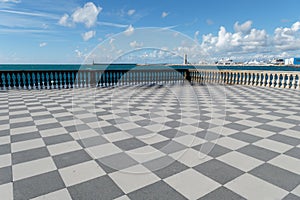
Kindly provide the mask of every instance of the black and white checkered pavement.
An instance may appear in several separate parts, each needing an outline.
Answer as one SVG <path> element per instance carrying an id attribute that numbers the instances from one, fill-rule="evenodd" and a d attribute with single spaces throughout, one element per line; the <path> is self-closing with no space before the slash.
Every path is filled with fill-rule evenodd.
<path id="1" fill-rule="evenodd" d="M 214 199 L 300 199 L 300 91 L 284 89 L 237 86 L 227 86 L 218 88 L 214 91 L 204 86 L 168 86 L 130 86 L 119 88 L 109 88 L 65 90 L 39 90 L 23 91 L 13 90 L 0 92 L 0 199 L 105 199 Z"/>

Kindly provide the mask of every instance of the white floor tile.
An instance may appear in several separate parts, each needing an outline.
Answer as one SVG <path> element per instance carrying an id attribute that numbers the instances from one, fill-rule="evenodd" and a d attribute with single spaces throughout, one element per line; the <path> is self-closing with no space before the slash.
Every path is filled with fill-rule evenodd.
<path id="1" fill-rule="evenodd" d="M 63 190 L 59 190 L 42 196 L 37 197 L 31 200 L 59 200 L 57 199 L 66 200 L 72 200 L 72 199 L 67 189 L 61 189 Z"/>
<path id="2" fill-rule="evenodd" d="M 52 156 L 61 154 L 82 149 L 82 147 L 75 141 L 68 141 L 70 142 L 61 143 L 47 146 L 47 147 L 49 151 Z"/>
<path id="3" fill-rule="evenodd" d="M 14 165 L 12 167 L 13 180 L 15 181 L 33 176 L 48 172 L 52 171 L 57 169 L 52 159 L 53 158 L 48 157 L 50 158 L 45 158 L 27 162 Z"/>
<path id="4" fill-rule="evenodd" d="M 227 185 L 224 186 L 249 200 L 255 200 L 259 199 L 270 200 L 281 199 L 288 194 L 288 192 L 278 187 L 249 174 L 245 174 L 241 176 L 226 184 Z"/>
<path id="5" fill-rule="evenodd" d="M 118 186 L 127 194 L 131 192 L 151 184 L 156 182 L 160 180 L 161 179 L 151 172 L 146 168 L 140 165 L 138 165 L 128 168 L 123 171 L 118 171 L 113 173 L 109 175 Z"/>
<path id="6" fill-rule="evenodd" d="M 251 170 L 260 165 L 264 163 L 263 162 L 259 160 L 241 153 L 233 151 L 233 152 L 228 153 L 219 157 L 218 156 L 218 160 L 222 161 L 228 164 L 241 170 L 246 172 Z"/>
<path id="7" fill-rule="evenodd" d="M 184 171 L 172 176 L 165 179 L 164 181 L 167 183 L 176 190 L 187 198 L 193 200 L 193 199 L 197 199 L 205 195 L 214 190 L 220 186 L 220 184 L 203 175 L 192 169 L 187 169 L 189 170 Z"/>
<path id="8" fill-rule="evenodd" d="M 13 153 L 21 151 L 23 151 L 27 150 L 41 147 L 45 146 L 45 144 L 42 138 L 40 138 L 36 139 L 29 140 L 13 143 L 11 145 L 11 149 Z"/>
<path id="9" fill-rule="evenodd" d="M 286 155 L 280 155 L 278 156 L 268 162 L 274 165 L 282 168 L 295 173 L 298 174 L 300 174 L 300 160 Z"/>
<path id="10" fill-rule="evenodd" d="M 122 150 L 112 143 L 109 143 L 101 145 L 91 147 L 86 149 L 89 154 L 95 159 L 105 157 L 110 155 L 115 154 L 122 152 Z"/>
<path id="11" fill-rule="evenodd" d="M 283 153 L 291 149 L 292 148 L 294 147 L 290 145 L 288 145 L 283 143 L 268 139 L 262 139 L 264 140 L 260 140 L 254 143 L 254 145 L 267 149 L 280 153 Z"/>
<path id="12" fill-rule="evenodd" d="M 89 161 L 87 162 L 81 163 L 76 165 L 72 165 L 72 166 L 61 169 L 59 169 L 59 173 L 60 173 L 63 180 L 67 187 L 80 183 L 96 178 L 102 176 L 106 174 L 104 170 L 94 161 Z"/>
<path id="13" fill-rule="evenodd" d="M 8 183 L 6 184 L 0 185 L 0 189 L 1 199 L 6 200 L 13 200 L 13 185 L 12 183 Z"/>

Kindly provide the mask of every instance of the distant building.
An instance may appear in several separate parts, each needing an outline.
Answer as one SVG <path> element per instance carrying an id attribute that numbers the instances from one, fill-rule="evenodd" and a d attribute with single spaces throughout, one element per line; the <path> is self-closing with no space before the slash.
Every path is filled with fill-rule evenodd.
<path id="1" fill-rule="evenodd" d="M 300 65 L 300 58 L 287 58 L 289 59 L 285 59 L 285 65 Z"/>
<path id="2" fill-rule="evenodd" d="M 273 59 L 270 63 L 270 64 L 275 65 L 284 65 L 285 64 L 285 60 L 283 59 Z"/>
<path id="3" fill-rule="evenodd" d="M 184 54 L 184 58 L 183 63 L 184 65 L 188 64 L 188 61 L 187 54 Z"/>

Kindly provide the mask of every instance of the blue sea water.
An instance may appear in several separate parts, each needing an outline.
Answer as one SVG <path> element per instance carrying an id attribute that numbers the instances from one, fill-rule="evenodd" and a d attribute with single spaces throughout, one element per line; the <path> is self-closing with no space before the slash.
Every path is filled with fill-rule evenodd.
<path id="1" fill-rule="evenodd" d="M 53 70 L 101 70 L 110 69 L 119 70 L 142 69 L 164 69 L 166 65 L 145 65 L 139 66 L 135 64 L 113 64 L 109 65 L 101 64 L 91 65 L 69 64 L 0 64 L 0 71 L 16 71 L 25 70 L 23 71 L 32 70 L 34 71 L 39 70 L 44 70 L 48 71 Z M 198 66 L 174 65 L 168 66 L 175 69 L 191 69 L 189 68 L 205 69 L 236 70 L 249 70 L 270 71 L 300 71 L 300 67 L 288 66 L 228 66 Z"/>

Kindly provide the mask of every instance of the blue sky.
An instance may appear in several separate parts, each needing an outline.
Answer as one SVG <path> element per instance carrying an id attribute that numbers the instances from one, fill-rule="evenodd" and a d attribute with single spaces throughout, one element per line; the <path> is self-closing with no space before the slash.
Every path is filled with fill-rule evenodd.
<path id="1" fill-rule="evenodd" d="M 198 62 L 197 55 L 204 53 L 209 54 L 212 59 L 218 59 L 222 57 L 232 58 L 236 60 L 259 59 L 265 59 L 273 57 L 281 57 L 300 56 L 300 23 L 299 0 L 287 0 L 283 1 L 275 0 L 189 0 L 182 1 L 168 0 L 153 0 L 149 1 L 133 0 L 96 0 L 92 1 L 72 0 L 0 0 L 0 63 L 81 63 L 92 50 L 100 43 L 104 41 L 109 42 L 112 35 L 128 30 L 133 31 L 145 27 L 155 27 L 168 28 L 188 36 L 199 45 L 198 51 L 191 49 L 186 50 L 188 54 L 192 54 L 193 62 Z M 145 43 L 134 40 L 128 42 L 133 48 L 144 47 Z M 181 45 L 180 49 L 185 48 Z"/>

